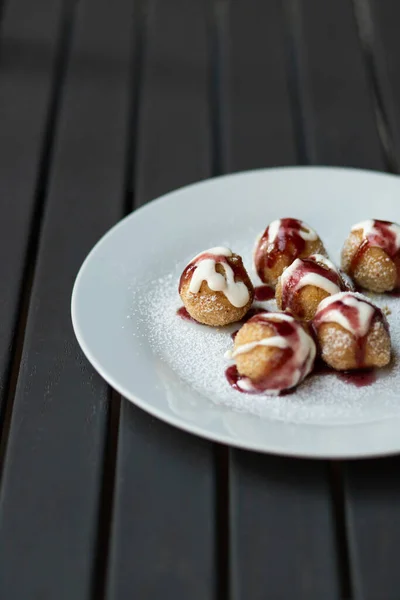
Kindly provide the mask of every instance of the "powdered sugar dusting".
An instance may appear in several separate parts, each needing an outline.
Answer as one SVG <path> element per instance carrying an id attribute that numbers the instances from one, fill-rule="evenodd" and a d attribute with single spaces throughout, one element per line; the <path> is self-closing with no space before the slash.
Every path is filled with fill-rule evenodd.
<path id="1" fill-rule="evenodd" d="M 239 324 L 217 329 L 182 320 L 175 313 L 182 304 L 177 290 L 180 273 L 185 265 L 180 263 L 163 277 L 145 282 L 146 294 L 143 287 L 135 288 L 131 315 L 136 317 L 129 322 L 134 327 L 135 319 L 147 325 L 148 341 L 155 355 L 180 378 L 183 384 L 195 390 L 214 403 L 229 406 L 234 410 L 254 413 L 264 418 L 282 420 L 291 422 L 329 425 L 363 423 L 400 415 L 400 303 L 400 299 L 384 295 L 365 294 L 375 303 L 387 312 L 393 348 L 393 360 L 389 367 L 378 371 L 378 380 L 370 386 L 359 388 L 345 383 L 335 375 L 311 376 L 302 383 L 293 394 L 280 397 L 258 396 L 242 394 L 231 388 L 225 378 L 225 370 L 229 363 L 224 356 L 227 350 L 232 349 L 231 333 L 239 328 Z M 243 256 L 244 262 L 254 283 L 258 282 L 256 275 L 250 269 L 252 248 L 250 244 L 234 244 L 235 250 Z M 276 311 L 275 300 L 256 304 Z M 335 343 L 345 344 L 349 341 L 344 337 Z M 133 336 L 137 334 L 133 328 Z"/>

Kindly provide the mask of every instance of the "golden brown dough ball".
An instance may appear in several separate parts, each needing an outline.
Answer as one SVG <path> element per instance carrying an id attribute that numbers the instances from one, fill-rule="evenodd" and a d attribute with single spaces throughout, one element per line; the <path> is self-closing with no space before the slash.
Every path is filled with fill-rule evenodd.
<path id="1" fill-rule="evenodd" d="M 182 300 L 190 316 L 200 323 L 215 327 L 222 326 L 241 320 L 245 316 L 252 304 L 254 296 L 254 289 L 240 256 L 223 247 L 217 247 L 203 252 L 195 257 L 187 266 L 180 277 L 179 292 Z"/>
<path id="2" fill-rule="evenodd" d="M 400 288 L 400 226 L 391 222 L 375 220 L 368 220 L 353 226 L 349 235 L 344 244 L 342 251 L 342 269 L 351 276 L 359 286 L 371 291 L 379 293 L 391 291 Z"/>
<path id="3" fill-rule="evenodd" d="M 321 301 L 331 295 L 347 289 L 339 271 L 331 261 L 322 255 L 316 254 L 304 259 L 297 259 L 288 267 L 284 271 L 278 281 L 276 289 L 276 300 L 278 309 L 289 312 L 295 317 L 305 321 L 311 321 Z"/>
<path id="4" fill-rule="evenodd" d="M 343 292 L 325 299 L 318 308 L 313 323 L 323 360 L 335 370 L 351 370 L 365 368 L 386 366 L 390 362 L 391 354 L 391 344 L 389 330 L 386 319 L 380 309 L 359 293 Z"/>
<path id="5" fill-rule="evenodd" d="M 310 227 L 302 221 L 290 218 L 285 218 L 271 222 L 259 239 L 257 241 L 254 253 L 254 263 L 257 273 L 262 281 L 270 286 L 275 287 L 279 278 L 284 270 L 297 258 L 303 258 L 313 254 L 326 254 L 323 244 L 317 233 Z"/>
<path id="6" fill-rule="evenodd" d="M 296 386 L 306 377 L 313 367 L 316 351 L 315 344 L 312 338 L 302 325 L 291 316 L 280 313 L 271 313 L 265 312 L 255 316 L 242 326 L 235 338 L 232 356 L 236 363 L 238 372 L 243 377 L 239 383 L 242 387 L 242 391 L 253 392 L 278 393 Z"/>
<path id="7" fill-rule="evenodd" d="M 239 374 L 249 377 L 254 383 L 268 375 L 278 361 L 282 354 L 282 350 L 276 347 L 268 346 L 258 346 L 246 353 L 238 354 L 235 359 Z M 235 337 L 234 344 L 234 350 L 238 350 L 242 345 L 262 340 L 274 336 L 274 331 L 271 325 L 263 321 L 254 322 L 250 321 L 244 324 Z"/>

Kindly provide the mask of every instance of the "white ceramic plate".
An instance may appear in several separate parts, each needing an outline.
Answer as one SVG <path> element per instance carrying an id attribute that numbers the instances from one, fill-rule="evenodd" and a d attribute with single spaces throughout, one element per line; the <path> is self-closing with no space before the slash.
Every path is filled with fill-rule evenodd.
<path id="1" fill-rule="evenodd" d="M 346 384 L 333 375 L 308 378 L 292 395 L 275 398 L 249 396 L 232 390 L 225 381 L 223 352 L 231 346 L 230 334 L 234 328 L 218 331 L 181 320 L 174 313 L 180 305 L 177 289 L 179 274 L 190 259 L 204 249 L 223 244 L 242 254 L 246 266 L 257 284 L 252 267 L 251 253 L 256 235 L 272 220 L 281 217 L 295 217 L 306 221 L 319 232 L 333 258 L 338 261 L 341 246 L 352 224 L 368 218 L 377 218 L 398 221 L 400 216 L 400 181 L 398 177 L 365 171 L 330 168 L 283 168 L 242 173 L 206 181 L 173 192 L 142 208 L 121 222 L 105 235 L 87 257 L 77 277 L 72 298 L 72 319 L 77 338 L 88 359 L 109 384 L 131 401 L 164 421 L 195 434 L 238 447 L 295 456 L 320 457 L 359 457 L 400 452 L 400 325 L 399 298 L 378 297 L 377 301 L 391 310 L 389 317 L 395 354 L 392 366 L 381 373 L 373 385 L 361 388 Z"/>

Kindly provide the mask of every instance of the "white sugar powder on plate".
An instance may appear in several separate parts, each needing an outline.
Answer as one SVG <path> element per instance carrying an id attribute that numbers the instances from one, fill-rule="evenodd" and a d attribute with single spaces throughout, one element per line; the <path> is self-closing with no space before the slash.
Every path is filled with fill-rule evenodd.
<path id="1" fill-rule="evenodd" d="M 370 298 L 388 314 L 393 351 L 393 361 L 388 368 L 378 371 L 378 379 L 373 384 L 360 388 L 341 380 L 335 375 L 319 375 L 309 377 L 289 396 L 272 397 L 261 395 L 249 395 L 238 392 L 230 387 L 225 377 L 225 371 L 229 363 L 224 357 L 225 352 L 232 347 L 231 333 L 239 328 L 238 324 L 223 328 L 215 329 L 183 320 L 177 316 L 176 311 L 182 304 L 178 292 L 178 280 L 184 264 L 179 264 L 172 272 L 161 278 L 147 282 L 147 294 L 133 292 L 134 296 L 132 314 L 147 325 L 149 343 L 156 355 L 177 374 L 183 382 L 216 404 L 223 404 L 237 411 L 248 411 L 266 418 L 296 422 L 320 424 L 350 424 L 367 422 L 400 415 L 400 298 L 369 294 Z M 235 250 L 239 249 L 253 280 L 257 279 L 250 266 L 252 247 L 247 243 L 240 248 L 240 244 L 235 244 Z M 258 305 L 270 308 L 277 308 L 273 300 Z"/>

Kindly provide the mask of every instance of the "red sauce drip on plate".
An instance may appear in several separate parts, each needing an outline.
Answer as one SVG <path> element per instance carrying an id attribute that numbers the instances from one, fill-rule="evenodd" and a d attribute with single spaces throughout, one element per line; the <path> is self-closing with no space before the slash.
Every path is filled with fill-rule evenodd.
<path id="1" fill-rule="evenodd" d="M 340 372 L 333 369 L 321 361 L 318 361 L 313 372 L 309 375 L 314 377 L 317 376 L 334 375 L 348 385 L 352 385 L 358 387 L 365 387 L 371 385 L 376 382 L 377 378 L 376 371 L 373 369 L 364 369 L 353 371 Z M 238 372 L 236 365 L 232 365 L 226 369 L 225 374 L 227 380 L 233 389 L 242 393 L 246 393 L 240 388 L 239 383 L 243 378 Z M 279 396 L 283 396 L 295 393 L 297 388 L 295 387 L 289 389 L 280 391 Z"/>
<path id="2" fill-rule="evenodd" d="M 322 361 L 322 359 L 318 359 L 315 364 L 314 370 L 311 374 L 312 377 L 318 376 L 333 375 L 347 384 L 356 386 L 357 387 L 363 387 L 371 385 L 377 380 L 376 371 L 373 369 L 363 369 L 352 371 L 345 371 L 343 372 L 335 370 Z"/>
<path id="3" fill-rule="evenodd" d="M 236 365 L 231 365 L 226 369 L 225 374 L 227 380 L 230 386 L 237 391 L 242 392 L 244 391 L 239 387 L 238 382 L 243 378 L 240 376 L 238 371 Z"/>
<path id="4" fill-rule="evenodd" d="M 339 378 L 346 383 L 353 385 L 357 387 L 363 387 L 368 386 L 374 383 L 377 379 L 376 373 L 374 369 L 365 369 L 361 370 L 355 371 L 340 372 L 337 374 Z"/>
<path id="5" fill-rule="evenodd" d="M 267 285 L 261 285 L 256 287 L 255 288 L 255 295 L 254 297 L 256 301 L 266 301 L 274 298 L 275 296 L 275 292 L 273 288 Z"/>
<path id="6" fill-rule="evenodd" d="M 225 376 L 230 386 L 237 391 L 241 393 L 253 393 L 255 394 L 264 391 L 263 388 L 257 389 L 255 388 L 253 392 L 247 392 L 240 387 L 240 381 L 247 378 L 241 376 L 238 371 L 236 365 L 232 365 L 225 370 Z M 296 387 L 284 390 L 280 390 L 278 395 L 283 396 L 291 394 L 296 391 Z"/>
<path id="7" fill-rule="evenodd" d="M 269 227 L 267 227 L 258 243 L 255 254 L 255 266 L 258 274 L 262 280 L 264 268 L 272 268 L 281 254 L 288 256 L 292 262 L 305 250 L 306 242 L 300 234 L 303 227 L 303 223 L 296 219 L 288 218 L 280 219 L 280 226 L 276 237 L 272 243 L 268 242 Z"/>
<path id="8" fill-rule="evenodd" d="M 182 306 L 176 311 L 177 316 L 184 320 L 189 321 L 194 323 L 199 324 L 188 312 L 186 308 L 187 307 Z"/>

